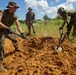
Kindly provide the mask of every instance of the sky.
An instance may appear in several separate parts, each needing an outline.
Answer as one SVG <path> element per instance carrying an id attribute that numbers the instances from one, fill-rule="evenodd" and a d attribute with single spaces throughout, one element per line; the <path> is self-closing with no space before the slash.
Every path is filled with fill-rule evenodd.
<path id="1" fill-rule="evenodd" d="M 62 7 L 66 10 L 76 10 L 76 0 L 0 0 L 0 10 L 8 9 L 5 7 L 8 6 L 8 2 L 10 1 L 14 1 L 18 3 L 16 4 L 18 4 L 19 8 L 16 12 L 17 16 L 18 16 L 19 20 L 25 20 L 26 16 L 26 14 L 28 11 L 28 7 L 32 7 L 33 11 L 36 15 L 36 19 L 43 19 L 43 17 L 46 13 L 48 16 L 48 17 L 52 18 L 52 19 L 56 17 L 57 15 L 57 11 L 59 7 Z"/>

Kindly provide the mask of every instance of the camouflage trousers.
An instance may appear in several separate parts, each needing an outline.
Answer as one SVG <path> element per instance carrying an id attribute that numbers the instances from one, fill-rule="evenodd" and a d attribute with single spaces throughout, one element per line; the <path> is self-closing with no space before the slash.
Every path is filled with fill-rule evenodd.
<path id="1" fill-rule="evenodd" d="M 31 28 L 34 34 L 36 33 L 34 23 L 32 24 L 28 23 L 27 26 L 29 35 L 30 33 L 31 35 Z"/>
<path id="2" fill-rule="evenodd" d="M 2 32 L 1 30 L 0 35 L 0 61 L 2 61 L 4 56 L 4 49 L 5 39 L 7 38 L 11 40 L 12 41 L 15 48 L 19 46 L 18 45 L 15 35 L 6 33 L 7 32 Z M 8 41 L 7 43 L 9 43 Z"/>
<path id="3" fill-rule="evenodd" d="M 76 22 L 70 21 L 68 25 L 67 26 L 67 35 L 69 35 L 72 28 L 73 26 L 73 30 L 72 34 L 73 36 L 76 35 Z"/>

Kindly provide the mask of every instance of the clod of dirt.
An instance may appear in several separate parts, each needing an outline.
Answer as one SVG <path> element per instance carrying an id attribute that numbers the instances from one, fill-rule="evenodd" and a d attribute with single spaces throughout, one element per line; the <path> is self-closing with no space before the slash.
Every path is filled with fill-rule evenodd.
<path id="1" fill-rule="evenodd" d="M 17 39 L 18 41 L 19 46 L 21 50 L 20 52 L 15 52 L 14 54 L 14 48 L 12 42 L 10 40 L 6 39 L 5 46 L 4 45 L 5 49 L 5 57 L 3 61 L 4 66 L 9 70 L 6 72 L 1 72 L 0 75 L 76 75 L 76 53 L 75 46 L 74 46 L 67 40 L 66 40 L 61 44 L 61 48 L 62 47 L 64 51 L 61 52 L 59 51 L 54 50 L 54 47 L 57 46 L 58 42 L 58 38 L 48 37 L 48 36 L 46 37 L 35 37 L 31 38 L 28 42 L 28 40 L 24 40 L 20 38 Z"/>

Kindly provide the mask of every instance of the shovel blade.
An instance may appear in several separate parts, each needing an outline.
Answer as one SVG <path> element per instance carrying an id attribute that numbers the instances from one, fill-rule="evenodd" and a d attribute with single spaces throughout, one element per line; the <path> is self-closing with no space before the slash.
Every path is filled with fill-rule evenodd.
<path id="1" fill-rule="evenodd" d="M 58 47 L 57 50 L 59 51 L 63 51 L 62 48 L 63 47 Z"/>
<path id="2" fill-rule="evenodd" d="M 62 47 L 56 47 L 55 50 L 59 51 L 63 51 Z"/>

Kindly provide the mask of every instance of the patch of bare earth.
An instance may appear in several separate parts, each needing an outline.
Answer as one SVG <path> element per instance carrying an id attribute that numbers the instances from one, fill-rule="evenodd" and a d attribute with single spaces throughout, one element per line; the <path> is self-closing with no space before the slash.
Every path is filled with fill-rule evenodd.
<path id="1" fill-rule="evenodd" d="M 63 51 L 62 52 L 54 50 L 54 47 L 56 47 L 58 43 L 58 39 L 56 38 L 48 37 L 49 36 L 45 37 L 34 37 L 29 40 L 31 41 L 20 39 L 22 38 L 18 38 L 19 48 L 20 46 L 21 52 L 15 52 L 14 54 L 14 48 L 12 42 L 8 39 L 6 39 L 5 46 L 5 57 L 3 61 L 4 66 L 6 67 L 8 71 L 6 72 L 1 72 L 0 75 L 76 75 L 76 46 L 74 46 L 67 40 L 64 41 L 61 45 L 61 46 L 63 49 Z"/>

